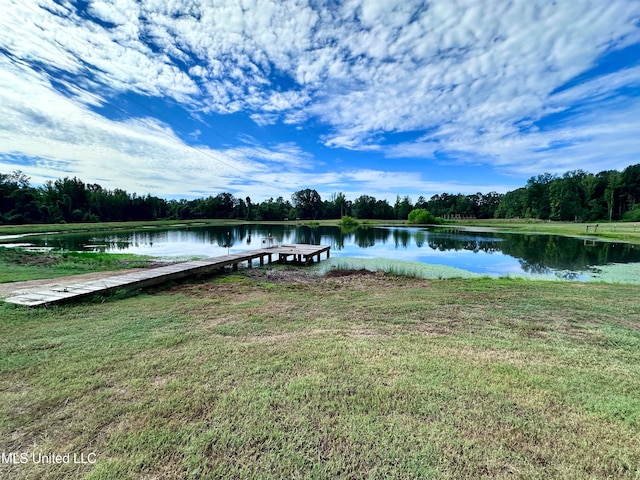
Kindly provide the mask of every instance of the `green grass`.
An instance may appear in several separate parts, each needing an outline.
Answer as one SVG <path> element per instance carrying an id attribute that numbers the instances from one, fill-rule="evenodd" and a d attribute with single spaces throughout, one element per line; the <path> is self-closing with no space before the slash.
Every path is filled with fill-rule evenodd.
<path id="1" fill-rule="evenodd" d="M 113 254 L 89 252 L 35 252 L 17 248 L 6 248 L 0 246 L 0 283 L 13 282 L 28 280 L 57 277 L 82 273 L 140 267 L 145 267 L 149 265 L 150 257 L 141 256 L 130 254 Z"/>
<path id="2" fill-rule="evenodd" d="M 583 223 L 567 222 L 550 222 L 534 220 L 514 220 L 497 219 L 493 220 L 468 220 L 456 222 L 446 222 L 449 224 L 473 227 L 487 227 L 494 231 L 500 231 L 518 233 L 534 233 L 573 236 L 607 240 L 616 240 L 634 243 L 640 243 L 640 222 L 603 222 L 605 221 Z M 594 228 L 598 225 L 597 230 Z"/>
<path id="3" fill-rule="evenodd" d="M 144 227 L 159 227 L 163 228 L 172 227 L 181 228 L 187 225 L 225 225 L 242 224 L 247 222 L 235 220 L 211 219 L 195 219 L 191 220 L 168 220 L 146 221 L 114 222 L 76 223 L 40 224 L 10 225 L 0 225 L 0 235 L 26 234 L 33 233 L 58 232 L 64 233 L 93 231 L 132 230 Z"/>
<path id="4" fill-rule="evenodd" d="M 535 233 L 573 236 L 640 243 L 640 222 L 592 222 L 586 223 L 564 222 L 550 222 L 534 220 L 524 220 L 490 219 L 484 220 L 447 221 L 445 225 L 455 225 L 488 228 L 497 231 L 520 233 Z M 304 221 L 291 220 L 287 222 L 274 221 L 248 222 L 237 220 L 204 219 L 194 220 L 171 220 L 136 222 L 111 222 L 56 224 L 8 225 L 0 225 L 0 236 L 5 235 L 54 232 L 73 232 L 123 230 L 133 230 L 145 227 L 152 227 L 165 228 L 170 227 L 181 228 L 187 225 L 234 225 L 255 223 L 266 224 L 303 224 L 315 227 L 320 226 L 340 226 L 340 219 L 313 221 Z M 407 222 L 402 220 L 360 220 L 361 225 L 402 226 Z M 599 224 L 597 231 L 593 228 Z M 589 232 L 585 229 L 589 225 Z"/>
<path id="5" fill-rule="evenodd" d="M 255 270 L 196 283 L 189 283 L 133 297 L 41 309 L 0 306 L 0 452 L 96 453 L 96 465 L 0 465 L 1 478 L 96 479 L 133 478 L 637 478 L 640 474 L 640 314 L 637 286 L 480 279 L 421 280 L 377 274 L 278 284 Z"/>
<path id="6" fill-rule="evenodd" d="M 434 264 L 428 264 L 417 261 L 394 260 L 387 258 L 332 257 L 312 267 L 315 272 L 324 273 L 334 270 L 360 270 L 364 269 L 374 272 L 379 271 L 389 273 L 394 275 L 421 278 L 441 279 L 446 278 L 471 278 L 488 277 L 485 275 L 458 268 Z"/>

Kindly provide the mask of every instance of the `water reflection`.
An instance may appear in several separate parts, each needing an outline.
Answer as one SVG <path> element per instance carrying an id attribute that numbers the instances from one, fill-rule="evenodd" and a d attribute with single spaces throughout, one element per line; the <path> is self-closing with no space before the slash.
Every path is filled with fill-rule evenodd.
<path id="1" fill-rule="evenodd" d="M 578 278 L 595 266 L 613 263 L 640 263 L 640 251 L 633 244 L 596 242 L 558 236 L 521 234 L 476 233 L 448 228 L 429 229 L 399 227 L 395 228 L 369 227 L 344 230 L 337 227 L 322 226 L 314 228 L 292 225 L 241 225 L 213 227 L 186 227 L 182 229 L 144 229 L 128 232 L 82 233 L 33 237 L 33 244 L 71 250 L 95 250 L 163 256 L 179 255 L 184 256 L 200 255 L 215 256 L 237 251 L 262 248 L 264 239 L 269 239 L 275 244 L 288 243 L 329 244 L 332 248 L 332 256 L 379 257 L 414 261 L 451 266 L 479 273 L 502 275 L 512 273 L 552 275 L 564 278 Z"/>

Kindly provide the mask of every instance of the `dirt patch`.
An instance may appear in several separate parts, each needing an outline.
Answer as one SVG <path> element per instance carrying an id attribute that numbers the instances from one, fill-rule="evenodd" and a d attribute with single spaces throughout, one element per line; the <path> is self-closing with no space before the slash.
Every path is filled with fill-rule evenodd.
<path id="1" fill-rule="evenodd" d="M 317 282 L 320 277 L 317 273 L 311 272 L 303 268 L 286 267 L 284 268 L 262 269 L 246 269 L 241 272 L 246 277 L 259 281 L 265 281 L 271 283 L 300 283 Z"/>
<path id="2" fill-rule="evenodd" d="M 26 266 L 37 266 L 48 267 L 62 263 L 66 259 L 61 255 L 56 255 L 40 252 L 36 253 L 28 252 L 18 249 L 4 249 L 6 250 L 3 254 L 4 259 L 7 263 Z"/>
<path id="3" fill-rule="evenodd" d="M 376 273 L 372 271 L 363 268 L 358 270 L 338 269 L 329 270 L 324 276 L 328 278 L 340 277 L 353 276 L 357 276 L 376 275 Z"/>
<path id="4" fill-rule="evenodd" d="M 392 284 L 396 286 L 406 284 L 416 287 L 424 287 L 429 285 L 428 281 L 414 278 L 398 276 L 379 271 L 373 272 L 365 269 L 355 270 L 345 270 L 341 269 L 331 270 L 323 275 L 300 268 L 277 268 L 275 269 L 247 269 L 242 271 L 242 275 L 253 280 L 279 284 L 314 284 L 326 282 L 328 288 L 333 289 L 349 286 L 359 289 L 369 289 L 373 287 L 383 288 Z M 121 270 L 113 270 L 73 275 L 48 279 L 42 279 L 19 282 L 0 283 L 0 298 L 6 298 L 11 296 L 45 289 L 58 288 L 77 283 L 103 279 L 112 276 L 146 270 L 146 268 L 129 268 Z M 236 292 L 246 299 L 247 293 L 247 287 L 243 288 L 237 283 L 207 284 L 207 290 Z M 211 292 L 202 292 L 203 284 L 185 284 L 175 287 L 198 296 Z M 159 263 L 149 262 L 150 268 L 166 265 L 166 263 Z"/>

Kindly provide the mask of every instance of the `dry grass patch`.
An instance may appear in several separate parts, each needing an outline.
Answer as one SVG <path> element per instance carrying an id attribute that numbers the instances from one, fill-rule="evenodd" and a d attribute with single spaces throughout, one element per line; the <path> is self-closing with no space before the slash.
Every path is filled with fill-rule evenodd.
<path id="1" fill-rule="evenodd" d="M 640 336 L 636 287 L 484 279 L 428 281 L 378 274 L 352 275 L 330 278 L 277 275 L 277 281 L 258 269 L 196 283 L 188 283 L 125 299 L 32 310 L 2 306 L 5 335 L 0 340 L 0 451 L 47 450 L 96 451 L 99 461 L 94 465 L 1 465 L 0 476 L 17 479 L 38 478 L 398 478 L 637 478 L 640 474 Z"/>

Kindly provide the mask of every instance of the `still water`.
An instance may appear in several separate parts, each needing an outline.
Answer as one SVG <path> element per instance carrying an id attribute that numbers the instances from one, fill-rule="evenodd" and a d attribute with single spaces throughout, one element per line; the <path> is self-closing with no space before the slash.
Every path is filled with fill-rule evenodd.
<path id="1" fill-rule="evenodd" d="M 371 227 L 345 231 L 337 227 L 311 227 L 291 225 L 242 225 L 217 227 L 189 227 L 166 229 L 144 229 L 128 232 L 114 232 L 36 236 L 27 240 L 34 245 L 74 250 L 99 251 L 157 256 L 214 256 L 262 247 L 262 238 L 272 237 L 276 243 L 302 243 L 331 245 L 331 257 L 386 258 L 454 267 L 482 274 L 501 276 L 512 274 L 530 275 L 534 274 L 571 279 L 585 279 L 600 266 L 610 264 L 640 263 L 640 249 L 632 244 L 594 241 L 558 236 L 475 232 L 444 228 Z"/>

